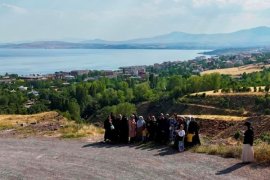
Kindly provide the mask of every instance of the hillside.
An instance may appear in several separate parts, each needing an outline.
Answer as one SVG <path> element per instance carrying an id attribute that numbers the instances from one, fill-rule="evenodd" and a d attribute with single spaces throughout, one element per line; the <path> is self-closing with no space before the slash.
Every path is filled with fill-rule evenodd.
<path id="1" fill-rule="evenodd" d="M 188 118 L 191 116 L 197 120 L 201 128 L 200 131 L 202 135 L 217 138 L 227 138 L 231 137 L 239 130 L 243 129 L 243 122 L 247 120 L 253 122 L 255 129 L 256 137 L 260 136 L 264 133 L 268 132 L 270 128 L 270 116 L 265 115 L 267 111 L 257 103 L 259 96 L 253 95 L 227 95 L 225 94 L 221 96 L 199 96 L 189 96 L 179 99 L 175 102 L 169 101 L 165 101 L 160 103 L 146 102 L 137 105 L 137 113 L 144 116 L 145 118 L 149 115 L 154 115 L 158 116 L 161 112 L 170 114 L 177 113 Z M 92 125 L 83 125 L 68 120 L 58 113 L 54 111 L 31 115 L 0 115 L 0 136 L 3 137 L 17 136 L 21 137 L 36 136 L 70 137 L 89 137 L 104 133 L 103 132 L 102 128 L 98 128 Z"/>
<path id="2" fill-rule="evenodd" d="M 138 106 L 138 113 L 146 116 L 150 114 L 157 115 L 162 112 L 163 113 L 168 113 L 170 114 L 177 113 L 187 118 L 191 116 L 197 120 L 200 126 L 200 131 L 202 135 L 207 136 L 213 138 L 228 138 L 233 137 L 236 132 L 244 129 L 243 125 L 245 121 L 251 121 L 254 126 L 255 132 L 255 136 L 259 137 L 263 134 L 269 132 L 270 128 L 270 116 L 264 114 L 264 109 L 260 108 L 256 103 L 258 96 L 254 95 L 244 95 L 240 96 L 236 94 L 237 95 L 209 96 L 204 97 L 200 96 L 187 96 L 181 99 L 176 102 L 150 103 L 145 102 Z"/>
<path id="3" fill-rule="evenodd" d="M 81 125 L 74 122 L 68 120 L 57 112 L 51 111 L 53 112 L 46 112 L 37 114 L 29 115 L 0 115 L 0 137 L 21 137 L 38 136 L 61 137 L 90 137 L 98 135 L 104 132 L 103 130 L 92 125 Z"/>

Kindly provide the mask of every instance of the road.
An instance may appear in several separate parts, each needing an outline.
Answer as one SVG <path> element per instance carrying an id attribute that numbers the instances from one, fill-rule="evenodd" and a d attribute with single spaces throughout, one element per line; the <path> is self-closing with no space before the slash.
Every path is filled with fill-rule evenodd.
<path id="1" fill-rule="evenodd" d="M 162 146 L 143 145 L 139 146 L 119 145 L 110 145 L 100 142 L 88 142 L 81 140 L 62 140 L 54 138 L 28 138 L 24 139 L 8 138 L 0 138 L 0 179 L 58 179 L 156 179 L 217 179 L 269 179 L 270 171 L 270 167 L 263 167 L 256 165 L 247 165 L 239 164 L 239 160 L 235 159 L 225 159 L 217 156 L 213 156 L 188 152 L 178 153 L 170 148 Z"/>

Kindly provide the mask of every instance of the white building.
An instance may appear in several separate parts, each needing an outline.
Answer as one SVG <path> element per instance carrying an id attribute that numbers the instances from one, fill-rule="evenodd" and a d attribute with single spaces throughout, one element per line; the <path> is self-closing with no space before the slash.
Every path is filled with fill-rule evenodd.
<path id="1" fill-rule="evenodd" d="M 21 91 L 27 91 L 28 87 L 22 86 L 21 86 L 17 88 Z"/>

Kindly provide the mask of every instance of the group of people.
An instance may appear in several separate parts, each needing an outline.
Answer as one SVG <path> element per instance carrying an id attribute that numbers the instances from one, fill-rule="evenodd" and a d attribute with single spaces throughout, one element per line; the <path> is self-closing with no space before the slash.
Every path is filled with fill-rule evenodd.
<path id="1" fill-rule="evenodd" d="M 104 142 L 121 143 L 125 143 L 123 144 L 138 142 L 144 142 L 153 141 L 157 143 L 164 144 L 172 144 L 178 151 L 182 152 L 186 149 L 195 145 L 200 144 L 199 131 L 199 126 L 195 119 L 191 117 L 187 117 L 181 116 L 175 113 L 171 116 L 168 114 L 164 115 L 162 112 L 157 118 L 153 115 L 149 116 L 146 120 L 141 116 L 137 116 L 136 114 L 132 114 L 130 117 L 124 116 L 120 114 L 116 117 L 112 112 L 104 122 L 105 133 L 104 138 Z M 244 135 L 242 158 L 243 162 L 254 162 L 254 152 L 253 148 L 254 134 L 253 129 L 250 122 L 247 122 L 244 124 L 247 128 L 243 135 Z"/>
<path id="2" fill-rule="evenodd" d="M 144 142 L 153 141 L 157 143 L 164 144 L 172 144 L 178 151 L 183 152 L 187 148 L 191 147 L 195 145 L 200 144 L 199 131 L 199 126 L 195 119 L 191 117 L 186 118 L 177 114 L 170 115 L 161 113 L 157 118 L 153 115 L 147 117 L 145 120 L 143 116 L 138 116 L 135 114 L 133 114 L 129 117 L 120 115 L 115 116 L 112 112 L 104 122 L 105 133 L 104 138 L 104 142 L 121 143 L 125 143 Z"/>

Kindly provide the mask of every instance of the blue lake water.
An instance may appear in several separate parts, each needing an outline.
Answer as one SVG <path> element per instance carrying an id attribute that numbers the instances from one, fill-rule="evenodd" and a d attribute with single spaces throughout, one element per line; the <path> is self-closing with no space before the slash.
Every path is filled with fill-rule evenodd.
<path id="1" fill-rule="evenodd" d="M 131 49 L 59 49 L 0 49 L 0 74 L 2 75 L 6 73 L 15 73 L 20 75 L 37 74 L 44 74 L 53 73 L 57 71 L 61 71 L 82 70 L 86 69 L 93 70 L 115 70 L 122 66 L 141 65 L 151 65 L 155 63 L 161 63 L 165 61 L 175 61 L 180 60 L 182 61 L 192 59 L 201 55 L 197 53 L 204 52 L 204 50 L 153 50 Z"/>

